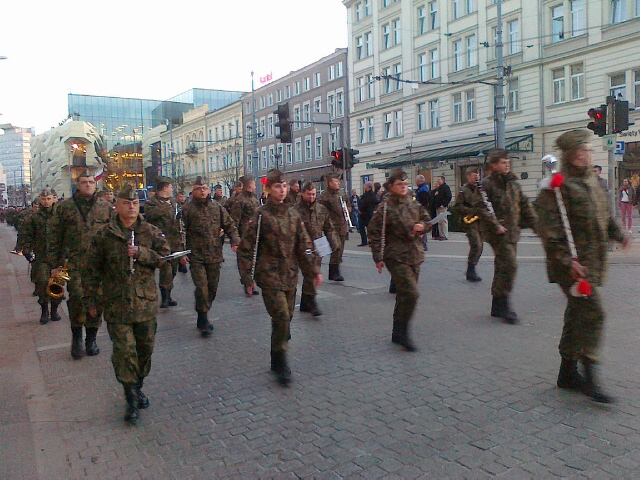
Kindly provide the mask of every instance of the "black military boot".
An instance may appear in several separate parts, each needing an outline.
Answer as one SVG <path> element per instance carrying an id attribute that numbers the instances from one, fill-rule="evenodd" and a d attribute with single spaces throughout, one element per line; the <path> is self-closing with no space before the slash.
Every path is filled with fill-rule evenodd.
<path id="1" fill-rule="evenodd" d="M 392 339 L 392 343 L 394 343 L 398 344 L 400 341 L 402 336 L 401 332 L 401 328 L 399 324 L 395 319 L 393 322 Z"/>
<path id="2" fill-rule="evenodd" d="M 71 355 L 73 359 L 80 359 L 84 354 L 82 343 L 82 339 L 83 335 L 82 327 L 72 327 L 72 336 Z"/>
<path id="3" fill-rule="evenodd" d="M 58 301 L 51 301 L 51 311 L 50 315 L 51 321 L 55 322 L 61 320 L 61 318 L 57 311 L 60 304 L 60 302 Z"/>
<path id="4" fill-rule="evenodd" d="M 86 335 L 85 344 L 86 352 L 88 356 L 95 356 L 99 354 L 100 350 L 97 345 L 96 340 L 98 328 L 86 328 Z"/>
<path id="5" fill-rule="evenodd" d="M 137 405 L 139 409 L 145 409 L 149 407 L 149 401 L 145 394 L 141 390 L 143 386 L 144 381 L 144 377 L 139 377 L 138 382 L 135 388 L 137 394 L 138 400 Z"/>
<path id="6" fill-rule="evenodd" d="M 500 310 L 499 306 L 500 304 L 499 297 L 492 296 L 491 316 L 496 317 L 502 316 L 500 314 Z"/>
<path id="7" fill-rule="evenodd" d="M 186 265 L 187 264 L 184 264 L 180 263 L 178 267 L 178 272 L 185 274 L 188 273 L 188 269 Z"/>
<path id="8" fill-rule="evenodd" d="M 320 316 L 322 315 L 322 311 L 319 308 L 316 301 L 316 296 L 309 295 L 309 299 L 308 300 L 310 308 L 308 311 L 315 317 Z"/>
<path id="9" fill-rule="evenodd" d="M 593 401 L 599 403 L 609 404 L 614 403 L 614 398 L 603 392 L 597 384 L 595 377 L 595 363 L 588 360 L 583 361 L 585 372 L 585 384 L 582 392 Z"/>
<path id="10" fill-rule="evenodd" d="M 563 358 L 562 359 L 557 381 L 557 387 L 564 389 L 573 389 L 583 391 L 586 383 L 584 377 L 582 377 L 578 371 L 577 364 L 577 360 L 570 360 Z"/>
<path id="11" fill-rule="evenodd" d="M 43 325 L 48 323 L 50 319 L 49 312 L 49 305 L 50 304 L 46 303 L 45 304 L 41 304 L 41 316 L 39 322 L 39 323 Z"/>
<path id="12" fill-rule="evenodd" d="M 395 343 L 405 348 L 406 351 L 411 352 L 415 352 L 417 349 L 412 342 L 408 332 L 408 325 L 404 324 L 398 324 L 398 331 L 397 340 Z"/>
<path id="13" fill-rule="evenodd" d="M 338 264 L 329 264 L 329 280 L 336 281 L 344 281 L 344 279 L 340 274 L 340 265 Z"/>
<path id="14" fill-rule="evenodd" d="M 516 324 L 518 320 L 517 314 L 513 310 L 510 303 L 509 297 L 503 297 L 502 301 L 503 303 L 503 314 L 500 316 L 509 324 Z"/>
<path id="15" fill-rule="evenodd" d="M 393 277 L 390 281 L 389 288 L 389 290 L 388 290 L 390 294 L 396 294 L 397 292 L 396 284 L 395 283 L 393 279 Z"/>
<path id="16" fill-rule="evenodd" d="M 135 386 L 124 386 L 125 399 L 127 404 L 126 411 L 124 418 L 126 422 L 133 424 L 137 423 L 139 418 L 138 413 L 138 397 Z"/>
<path id="17" fill-rule="evenodd" d="M 291 372 L 287 364 L 286 356 L 285 352 L 276 352 L 272 354 L 272 368 L 277 378 L 278 383 L 282 386 L 288 386 L 291 382 Z"/>
<path id="18" fill-rule="evenodd" d="M 160 308 L 168 308 L 169 304 L 168 303 L 168 299 L 167 290 L 163 288 L 160 288 L 161 297 L 161 301 Z"/>
<path id="19" fill-rule="evenodd" d="M 310 296 L 307 294 L 302 293 L 301 297 L 300 306 L 300 311 L 303 312 L 311 312 L 311 309 L 309 304 L 309 300 Z"/>
<path id="20" fill-rule="evenodd" d="M 169 307 L 177 306 L 178 305 L 176 301 L 173 298 L 172 300 L 171 293 L 172 289 L 166 289 L 167 301 Z"/>
<path id="21" fill-rule="evenodd" d="M 481 277 L 478 276 L 475 270 L 475 266 L 473 263 L 469 262 L 468 264 L 468 268 L 466 274 L 466 279 L 469 281 L 473 282 L 477 282 L 482 281 Z"/>
<path id="22" fill-rule="evenodd" d="M 202 336 L 206 337 L 210 336 L 214 328 L 213 327 L 208 320 L 207 313 L 202 312 L 198 312 L 197 327 L 200 331 Z"/>

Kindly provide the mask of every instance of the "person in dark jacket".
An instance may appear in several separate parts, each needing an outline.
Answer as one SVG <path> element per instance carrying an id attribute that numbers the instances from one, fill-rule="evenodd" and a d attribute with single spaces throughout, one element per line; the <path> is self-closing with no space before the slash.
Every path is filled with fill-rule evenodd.
<path id="1" fill-rule="evenodd" d="M 373 215 L 376 207 L 378 205 L 379 201 L 378 197 L 373 190 L 373 182 L 367 182 L 364 187 L 364 192 L 360 199 L 358 205 L 359 223 L 359 230 L 361 237 L 361 243 L 359 247 L 368 245 L 367 230 L 366 230 Z"/>
<path id="2" fill-rule="evenodd" d="M 416 186 L 418 187 L 415 193 L 416 200 L 428 211 L 430 211 L 429 205 L 430 197 L 430 189 L 423 175 L 416 175 Z M 428 249 L 427 243 L 428 239 L 428 235 L 423 235 L 421 240 L 425 251 Z"/>

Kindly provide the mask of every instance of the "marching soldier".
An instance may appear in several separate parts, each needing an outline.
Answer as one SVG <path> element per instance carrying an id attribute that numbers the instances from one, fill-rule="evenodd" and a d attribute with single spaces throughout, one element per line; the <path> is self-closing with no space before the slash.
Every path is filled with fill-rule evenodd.
<path id="1" fill-rule="evenodd" d="M 453 210 L 457 212 L 462 222 L 463 227 L 465 228 L 470 247 L 468 258 L 468 266 L 466 274 L 466 280 L 473 282 L 478 282 L 482 280 L 477 274 L 475 268 L 481 256 L 483 249 L 483 243 L 482 234 L 479 228 L 479 219 L 478 210 L 484 207 L 477 183 L 479 179 L 479 167 L 469 167 L 466 172 L 467 182 L 458 193 Z M 464 221 L 466 217 L 471 223 Z"/>
<path id="2" fill-rule="evenodd" d="M 87 355 L 91 356 L 98 355 L 100 351 L 96 342 L 97 333 L 101 323 L 102 312 L 98 309 L 95 315 L 87 311 L 84 301 L 83 282 L 83 272 L 92 259 L 85 254 L 93 237 L 99 229 L 108 223 L 112 215 L 111 206 L 106 202 L 97 198 L 96 191 L 96 182 L 92 173 L 85 169 L 76 178 L 77 190 L 72 198 L 63 201 L 58 205 L 52 226 L 52 233 L 48 247 L 49 258 L 47 263 L 52 266 L 51 277 L 58 275 L 58 267 L 67 263 L 68 273 L 71 278 L 67 283 L 67 291 L 69 295 L 68 305 L 72 334 L 71 357 L 79 360 L 83 355 L 82 345 L 83 325 L 86 330 L 85 346 Z"/>
<path id="3" fill-rule="evenodd" d="M 243 189 L 243 183 L 240 181 L 236 181 L 233 188 L 233 192 L 224 204 L 224 206 L 228 213 L 231 214 L 231 209 L 236 200 L 241 193 Z M 237 227 L 238 225 L 236 221 Z"/>
<path id="4" fill-rule="evenodd" d="M 392 171 L 386 183 L 388 193 L 383 201 L 378 207 L 368 227 L 370 245 L 374 261 L 379 272 L 386 266 L 390 273 L 396 289 L 396 300 L 393 316 L 392 342 L 397 344 L 412 352 L 416 350 L 409 334 L 409 325 L 420 295 L 417 286 L 421 264 L 424 260 L 424 248 L 420 238 L 432 228 L 429 223 L 430 217 L 427 211 L 420 203 L 413 200 L 409 192 L 406 173 L 400 169 Z"/>
<path id="5" fill-rule="evenodd" d="M 181 189 L 177 191 L 176 197 L 176 201 L 180 210 L 182 209 L 187 202 L 187 198 L 185 192 Z"/>
<path id="6" fill-rule="evenodd" d="M 307 182 L 303 187 L 298 202 L 293 206 L 300 216 L 307 231 L 312 241 L 325 236 L 334 250 L 340 244 L 340 240 L 332 223 L 327 209 L 316 201 L 317 190 L 312 182 Z M 312 313 L 313 316 L 319 316 L 323 314 L 318 307 L 316 300 L 315 276 L 308 275 L 303 271 L 304 276 L 300 306 L 300 311 Z M 316 255 L 316 262 L 319 269 L 321 265 L 322 257 Z"/>
<path id="7" fill-rule="evenodd" d="M 126 184 L 119 192 L 117 202 L 117 213 L 105 227 L 93 237 L 88 253 L 90 259 L 85 278 L 88 312 L 91 317 L 96 317 L 99 310 L 104 309 L 104 316 L 113 345 L 112 362 L 117 380 L 123 385 L 127 405 L 125 421 L 135 423 L 138 419 L 138 408 L 148 408 L 150 402 L 142 391 L 145 376 L 149 374 L 157 324 L 157 289 L 155 281 L 155 270 L 160 264 L 160 258 L 170 253 L 169 245 L 161 231 L 145 221 L 139 214 L 139 201 L 135 188 Z"/>
<path id="8" fill-rule="evenodd" d="M 275 169 L 268 172 L 266 187 L 269 191 L 267 203 L 259 208 L 244 233 L 239 251 L 241 277 L 248 293 L 252 292 L 254 281 L 261 287 L 264 302 L 272 323 L 271 346 L 271 369 L 276 375 L 280 385 L 285 386 L 291 382 L 291 373 L 287 363 L 286 353 L 289 334 L 290 321 L 293 315 L 299 267 L 306 276 L 315 277 L 315 286 L 318 287 L 323 280 L 312 250 L 312 243 L 300 217 L 296 210 L 283 203 L 287 193 L 287 183 L 281 171 Z"/>
<path id="9" fill-rule="evenodd" d="M 295 206 L 300 196 L 300 185 L 297 180 L 290 180 L 289 183 L 289 191 L 285 199 L 284 203 L 289 205 L 291 207 Z"/>
<path id="10" fill-rule="evenodd" d="M 239 235 L 241 238 L 253 219 L 256 210 L 260 205 L 255 193 L 256 187 L 255 177 L 251 174 L 247 174 L 239 179 L 242 183 L 242 191 L 234 198 L 230 213 L 238 229 Z M 246 285 L 243 284 L 245 293 L 249 296 L 254 295 L 258 295 L 258 291 L 254 289 L 251 293 L 247 293 Z M 240 268 L 240 255 L 237 259 L 239 270 Z"/>
<path id="11" fill-rule="evenodd" d="M 322 205 L 329 211 L 330 218 L 335 228 L 340 240 L 340 244 L 336 246 L 330 258 L 329 269 L 329 280 L 338 281 L 345 281 L 340 272 L 340 266 L 348 233 L 348 227 L 343 207 L 344 200 L 339 192 L 340 188 L 340 175 L 336 173 L 332 173 L 327 176 L 327 189 L 321 196 L 318 201 Z"/>
<path id="12" fill-rule="evenodd" d="M 177 204 L 173 196 L 173 183 L 172 179 L 165 177 L 158 177 L 156 183 L 156 195 L 145 203 L 145 215 L 146 221 L 159 228 L 166 237 L 173 253 L 184 249 L 181 243 L 181 239 Z M 165 263 L 160 269 L 159 282 L 161 297 L 161 301 L 160 308 L 167 308 L 171 306 L 176 306 L 177 302 L 171 297 L 171 292 L 174 286 L 173 281 L 178 269 L 179 259 L 174 259 Z"/>
<path id="13" fill-rule="evenodd" d="M 202 177 L 198 177 L 193 185 L 192 200 L 186 204 L 182 211 L 182 218 L 186 233 L 187 249 L 192 250 L 190 255 L 181 259 L 181 263 L 190 263 L 191 274 L 195 287 L 195 305 L 198 316 L 197 321 L 197 327 L 203 336 L 209 336 L 213 330 L 213 326 L 209 322 L 207 315 L 216 296 L 220 273 L 220 264 L 223 260 L 221 229 L 230 237 L 233 252 L 237 252 L 239 241 L 237 229 L 233 220 L 221 204 L 211 199 L 209 187 L 203 181 Z"/>
<path id="14" fill-rule="evenodd" d="M 590 141 L 591 134 L 584 130 L 574 130 L 562 134 L 556 141 L 556 146 L 561 150 L 560 170 L 563 180 L 559 186 L 560 201 L 552 189 L 543 189 L 539 192 L 535 206 L 538 216 L 538 231 L 547 255 L 547 270 L 549 282 L 558 284 L 567 298 L 562 335 L 559 345 L 561 364 L 557 382 L 558 387 L 579 390 L 596 402 L 610 403 L 614 400 L 601 390 L 596 381 L 594 368 L 599 360 L 598 350 L 601 340 L 605 314 L 597 288 L 603 284 L 606 275 L 608 243 L 612 240 L 622 242 L 625 249 L 631 246 L 630 238 L 624 234 L 612 216 L 606 192 L 602 189 L 597 176 L 592 171 L 592 147 Z M 575 292 L 572 287 L 580 280 L 587 281 L 591 291 Z M 565 230 L 559 203 L 564 203 L 569 226 Z M 578 359 L 584 365 L 585 378 L 578 371 Z M 573 246 L 569 237 L 570 233 L 573 238 Z"/>
<path id="15" fill-rule="evenodd" d="M 491 292 L 493 297 L 492 301 L 491 316 L 500 317 L 510 324 L 516 324 L 518 315 L 513 311 L 510 301 L 510 296 L 513 288 L 517 267 L 517 243 L 520 238 L 521 224 L 535 230 L 536 217 L 532 206 L 522 190 L 510 168 L 510 160 L 507 151 L 502 149 L 494 149 L 489 151 L 487 156 L 491 169 L 491 174 L 482 180 L 481 185 L 493 209 L 494 214 L 490 214 L 487 208 L 479 209 L 479 213 L 483 222 L 482 228 L 485 239 L 491 246 L 495 254 L 494 269 L 494 275 Z"/>
<path id="16" fill-rule="evenodd" d="M 35 258 L 31 263 L 32 275 L 41 309 L 40 324 L 47 324 L 49 320 L 56 321 L 62 320 L 57 310 L 61 300 L 49 297 L 46 292 L 50 272 L 53 267 L 47 263 L 48 254 L 47 247 L 47 240 L 52 233 L 52 226 L 56 209 L 53 193 L 50 189 L 45 189 L 40 193 L 39 200 L 40 204 L 39 210 L 28 217 L 23 226 L 24 231 L 23 238 L 23 252 L 27 258 Z M 49 311 L 49 304 L 52 309 Z"/>

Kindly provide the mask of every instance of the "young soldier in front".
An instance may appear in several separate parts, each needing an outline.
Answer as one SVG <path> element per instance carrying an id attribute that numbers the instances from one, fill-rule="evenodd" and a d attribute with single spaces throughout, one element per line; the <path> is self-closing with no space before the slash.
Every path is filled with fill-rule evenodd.
<path id="1" fill-rule="evenodd" d="M 130 185 L 125 185 L 118 194 L 116 205 L 116 215 L 93 239 L 87 255 L 92 259 L 87 268 L 85 281 L 89 316 L 96 316 L 99 308 L 104 308 L 104 316 L 113 345 L 112 362 L 117 380 L 123 385 L 127 404 L 125 420 L 131 422 L 138 421 L 138 408 L 147 408 L 150 402 L 142 392 L 143 382 L 150 370 L 156 330 L 157 300 L 157 289 L 155 281 L 155 269 L 160 266 L 159 259 L 172 252 L 163 233 L 157 228 L 143 220 L 139 213 L 139 201 L 135 189 Z"/>
<path id="2" fill-rule="evenodd" d="M 299 199 L 294 207 L 302 219 L 309 235 L 312 241 L 320 238 L 325 235 L 329 243 L 334 251 L 340 244 L 340 238 L 338 237 L 328 212 L 326 208 L 319 204 L 316 200 L 317 191 L 315 187 L 311 182 L 307 182 L 303 187 Z M 312 313 L 315 317 L 323 314 L 317 306 L 316 297 L 316 289 L 314 283 L 314 277 L 305 275 L 303 271 L 304 278 L 300 306 L 300 311 Z M 321 264 L 322 258 L 316 255 L 316 260 L 319 268 Z"/>
<path id="3" fill-rule="evenodd" d="M 305 276 L 314 277 L 315 288 L 322 284 L 322 277 L 312 250 L 313 246 L 302 220 L 296 210 L 283 203 L 287 194 L 287 183 L 282 173 L 278 170 L 270 170 L 267 175 L 267 187 L 269 191 L 267 203 L 259 208 L 244 233 L 238 250 L 240 273 L 248 294 L 252 293 L 254 281 L 262 290 L 263 299 L 272 323 L 271 346 L 271 369 L 277 376 L 279 383 L 285 387 L 291 380 L 291 373 L 287 363 L 286 354 L 290 321 L 293 315 L 296 289 L 298 278 L 298 267 L 302 270 Z M 258 224 L 260 229 L 258 238 Z"/>
<path id="4" fill-rule="evenodd" d="M 510 168 L 510 160 L 507 151 L 502 149 L 494 149 L 489 151 L 487 155 L 491 170 L 491 174 L 482 180 L 481 185 L 493 207 L 495 215 L 490 214 L 487 208 L 478 210 L 483 222 L 482 228 L 486 240 L 491 246 L 495 254 L 494 267 L 494 276 L 492 286 L 492 298 L 491 316 L 500 317 L 510 324 L 516 324 L 518 315 L 513 311 L 510 301 L 510 296 L 513 288 L 517 267 L 517 243 L 520 238 L 521 225 L 529 227 L 535 231 L 535 213 L 527 197 L 523 194 L 522 190 Z"/>
<path id="5" fill-rule="evenodd" d="M 560 189 L 578 257 L 573 259 L 554 190 L 541 189 L 536 202 L 536 210 L 538 214 L 538 232 L 544 245 L 547 257 L 547 270 L 549 281 L 558 284 L 567 298 L 562 335 L 559 345 L 561 365 L 557 381 L 558 387 L 579 390 L 596 402 L 610 403 L 613 399 L 601 391 L 595 380 L 594 366 L 599 360 L 598 352 L 604 321 L 604 313 L 597 287 L 601 286 L 605 280 L 607 265 L 606 259 L 609 240 L 621 241 L 626 248 L 631 245 L 630 238 L 624 235 L 612 216 L 606 194 L 592 170 L 592 147 L 590 143 L 591 134 L 583 130 L 574 130 L 562 134 L 556 141 L 556 146 L 561 150 L 560 173 L 565 177 Z M 572 286 L 578 279 L 585 279 L 592 287 L 591 295 L 585 296 L 572 294 Z M 584 366 L 586 379 L 578 373 L 577 363 L 579 359 Z"/>
<path id="6" fill-rule="evenodd" d="M 191 274 L 195 287 L 195 305 L 197 313 L 197 327 L 203 336 L 209 336 L 213 330 L 213 326 L 209 323 L 208 313 L 216 296 L 219 282 L 220 270 L 220 263 L 224 261 L 223 256 L 223 242 L 220 234 L 222 229 L 230 238 L 233 252 L 237 251 L 239 240 L 235 223 L 221 204 L 211 199 L 209 187 L 203 182 L 202 177 L 198 177 L 193 185 L 192 200 L 185 205 L 182 211 L 182 217 L 186 233 L 187 249 L 191 250 L 189 257 L 182 257 L 181 262 L 189 262 L 191 266 Z"/>
<path id="7" fill-rule="evenodd" d="M 380 274 L 386 264 L 396 288 L 396 301 L 393 316 L 393 324 L 392 341 L 402 346 L 408 351 L 412 352 L 416 350 L 409 336 L 409 325 L 419 297 L 417 285 L 421 263 L 424 261 L 424 248 L 420 238 L 432 228 L 429 223 L 430 217 L 427 211 L 420 203 L 413 200 L 409 192 L 406 172 L 399 169 L 392 171 L 386 183 L 389 193 L 378 207 L 368 227 L 369 243 L 376 266 Z"/>

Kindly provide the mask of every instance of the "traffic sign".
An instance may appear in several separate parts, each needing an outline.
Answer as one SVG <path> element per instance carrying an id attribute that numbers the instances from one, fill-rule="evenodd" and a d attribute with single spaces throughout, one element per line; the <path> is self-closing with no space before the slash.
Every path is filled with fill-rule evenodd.
<path id="1" fill-rule="evenodd" d="M 616 142 L 614 153 L 617 155 L 624 155 L 625 153 L 625 142 L 621 141 L 622 142 Z"/>
<path id="2" fill-rule="evenodd" d="M 615 150 L 616 142 L 616 135 L 605 135 L 604 137 L 603 135 L 604 145 L 604 149 L 607 151 L 613 151 Z"/>

